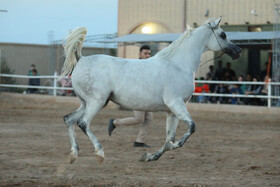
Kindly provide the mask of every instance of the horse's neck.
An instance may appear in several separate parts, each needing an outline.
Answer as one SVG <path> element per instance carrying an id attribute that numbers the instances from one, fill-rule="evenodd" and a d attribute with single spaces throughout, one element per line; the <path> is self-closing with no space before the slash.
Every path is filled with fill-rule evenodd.
<path id="1" fill-rule="evenodd" d="M 211 33 L 208 28 L 204 27 L 200 27 L 193 31 L 189 37 L 185 39 L 172 56 L 173 62 L 175 64 L 181 68 L 185 69 L 189 69 L 193 71 L 194 72 L 196 72 L 199 66 L 200 62 L 201 56 L 205 50 L 206 44 L 211 34 Z"/>

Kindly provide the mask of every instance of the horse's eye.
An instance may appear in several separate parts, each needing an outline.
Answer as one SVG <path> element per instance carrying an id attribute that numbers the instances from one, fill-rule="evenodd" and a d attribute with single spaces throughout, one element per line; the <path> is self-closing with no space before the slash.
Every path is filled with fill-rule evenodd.
<path id="1" fill-rule="evenodd" d="M 226 35 L 225 32 L 222 32 L 220 35 L 222 39 L 226 39 Z"/>

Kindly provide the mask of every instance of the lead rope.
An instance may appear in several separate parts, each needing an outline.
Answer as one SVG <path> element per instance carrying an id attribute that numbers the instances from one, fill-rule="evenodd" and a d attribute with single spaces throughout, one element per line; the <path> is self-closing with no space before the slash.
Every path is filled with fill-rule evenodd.
<path id="1" fill-rule="evenodd" d="M 200 63 L 199 67 L 203 66 L 205 64 L 210 61 L 220 58 L 221 58 L 221 57 L 224 53 L 224 51 L 221 46 L 219 41 L 213 29 L 214 28 L 212 28 L 210 23 L 208 23 L 217 41 L 220 47 L 221 51 L 220 55 L 216 57 L 206 61 L 207 62 Z"/>
<path id="2" fill-rule="evenodd" d="M 221 52 L 219 55 L 219 56 L 216 57 L 206 61 L 202 63 L 200 63 L 199 67 L 203 66 L 205 64 L 210 61 L 220 58 L 221 58 L 221 57 L 224 53 L 225 52 Z"/>

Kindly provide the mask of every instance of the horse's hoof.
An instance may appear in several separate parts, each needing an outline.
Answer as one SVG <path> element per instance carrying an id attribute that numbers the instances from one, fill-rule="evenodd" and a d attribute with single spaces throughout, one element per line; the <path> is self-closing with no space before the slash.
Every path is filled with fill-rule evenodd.
<path id="1" fill-rule="evenodd" d="M 70 153 L 69 158 L 69 163 L 71 164 L 78 158 L 73 154 L 75 153 Z"/>
<path id="2" fill-rule="evenodd" d="M 139 160 L 139 161 L 144 162 L 148 162 L 150 158 L 150 153 L 147 152 L 143 154 Z"/>
<path id="3" fill-rule="evenodd" d="M 102 164 L 104 160 L 104 156 L 105 157 L 103 149 L 100 150 L 96 152 L 98 153 L 95 153 L 95 155 L 97 159 L 99 164 Z"/>
<path id="4" fill-rule="evenodd" d="M 96 157 L 99 164 L 103 164 L 104 159 L 105 158 L 101 156 L 96 154 L 95 157 Z"/>

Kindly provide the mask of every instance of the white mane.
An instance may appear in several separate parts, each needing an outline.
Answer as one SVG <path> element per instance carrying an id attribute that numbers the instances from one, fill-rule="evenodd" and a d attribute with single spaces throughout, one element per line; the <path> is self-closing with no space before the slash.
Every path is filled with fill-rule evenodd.
<path id="1" fill-rule="evenodd" d="M 174 48 L 175 49 L 181 44 L 183 40 L 190 36 L 192 31 L 194 31 L 192 30 L 194 29 L 189 26 L 187 26 L 187 28 L 185 32 L 176 40 L 172 42 L 169 46 L 163 49 L 158 53 L 154 56 L 159 57 L 168 57 L 174 52 Z"/>

